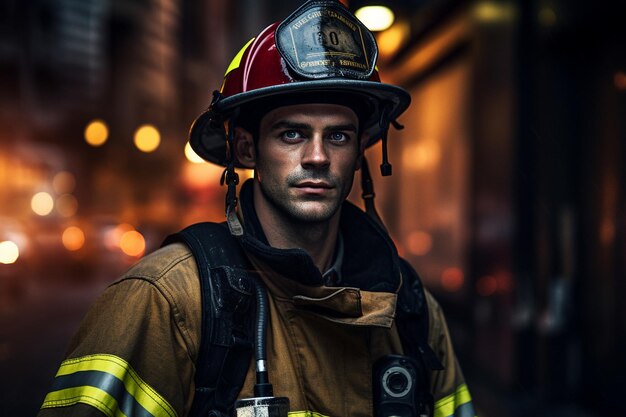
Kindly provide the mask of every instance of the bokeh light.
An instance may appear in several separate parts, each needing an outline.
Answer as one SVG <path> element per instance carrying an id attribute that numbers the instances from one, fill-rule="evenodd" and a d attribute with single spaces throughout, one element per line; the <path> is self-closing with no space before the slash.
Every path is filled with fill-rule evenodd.
<path id="1" fill-rule="evenodd" d="M 76 182 L 75 178 L 72 173 L 65 171 L 61 171 L 55 175 L 52 181 L 52 186 L 55 192 L 59 194 L 70 193 L 75 190 Z"/>
<path id="2" fill-rule="evenodd" d="M 147 153 L 155 151 L 159 147 L 161 139 L 159 131 L 152 125 L 147 124 L 139 127 L 136 131 L 134 136 L 134 140 L 135 146 L 141 151 Z"/>
<path id="3" fill-rule="evenodd" d="M 193 163 L 201 163 L 205 162 L 192 148 L 189 142 L 187 142 L 184 149 L 184 153 L 187 160 Z"/>
<path id="4" fill-rule="evenodd" d="M 63 217 L 71 217 L 75 215 L 78 209 L 78 201 L 73 195 L 69 194 L 64 194 L 57 198 L 56 203 L 56 209 L 59 214 Z"/>
<path id="5" fill-rule="evenodd" d="M 84 246 L 85 240 L 85 236 L 83 231 L 78 227 L 74 226 L 70 226 L 63 231 L 62 238 L 62 242 L 65 248 L 70 251 L 76 251 L 80 249 Z"/>
<path id="6" fill-rule="evenodd" d="M 45 192 L 39 192 L 34 195 L 31 200 L 31 207 L 33 211 L 37 214 L 41 216 L 45 216 L 51 213 L 54 207 L 54 201 L 52 197 L 49 193 Z"/>
<path id="7" fill-rule="evenodd" d="M 182 182 L 187 188 L 195 190 L 210 187 L 219 188 L 220 179 L 224 171 L 224 168 L 214 164 L 200 164 L 188 163 L 183 166 L 183 169 L 181 175 Z"/>
<path id="8" fill-rule="evenodd" d="M 414 144 L 412 144 L 406 147 L 403 151 L 403 162 L 406 167 L 414 171 L 427 171 L 435 168 L 439 164 L 441 157 L 441 146 L 436 140 L 425 140 Z"/>
<path id="9" fill-rule="evenodd" d="M 509 21 L 515 16 L 515 10 L 513 5 L 508 4 L 491 0 L 484 0 L 486 1 L 481 1 L 475 4 L 474 11 L 474 15 L 477 20 L 484 23 L 493 23 Z"/>
<path id="10" fill-rule="evenodd" d="M 441 275 L 441 284 L 444 289 L 449 292 L 455 292 L 460 290 L 463 286 L 465 277 L 463 272 L 460 268 L 456 267 L 451 267 L 444 269 Z"/>
<path id="11" fill-rule="evenodd" d="M 376 6 L 366 6 L 359 9 L 355 12 L 356 17 L 369 29 L 372 31 L 381 31 L 389 28 L 393 24 L 395 17 L 393 11 L 387 7 L 378 5 Z"/>
<path id="12" fill-rule="evenodd" d="M 116 226 L 112 226 L 107 228 L 104 233 L 104 243 L 108 250 L 116 250 L 120 248 L 120 242 L 123 234 L 129 231 L 135 230 L 133 226 L 127 223 L 123 223 Z"/>
<path id="13" fill-rule="evenodd" d="M 397 22 L 388 29 L 380 33 L 377 38 L 377 43 L 381 57 L 387 57 L 392 55 L 397 52 L 399 48 L 405 44 L 409 37 L 410 33 L 410 25 L 405 22 Z"/>
<path id="14" fill-rule="evenodd" d="M 19 257 L 19 249 L 16 243 L 11 241 L 4 241 L 0 243 L 0 263 L 5 264 L 12 264 L 16 262 Z"/>
<path id="15" fill-rule="evenodd" d="M 135 230 L 131 230 L 124 233 L 121 237 L 119 245 L 121 250 L 127 255 L 137 257 L 143 255 L 145 248 L 145 240 L 142 234 Z"/>
<path id="16" fill-rule="evenodd" d="M 405 242 L 406 249 L 413 255 L 417 256 L 421 256 L 429 253 L 432 247 L 432 239 L 431 235 L 425 232 L 421 231 L 413 231 L 406 237 Z"/>
<path id="17" fill-rule="evenodd" d="M 85 129 L 84 133 L 85 141 L 90 145 L 96 147 L 103 145 L 108 139 L 109 134 L 109 130 L 107 125 L 103 120 L 97 119 L 89 123 Z"/>

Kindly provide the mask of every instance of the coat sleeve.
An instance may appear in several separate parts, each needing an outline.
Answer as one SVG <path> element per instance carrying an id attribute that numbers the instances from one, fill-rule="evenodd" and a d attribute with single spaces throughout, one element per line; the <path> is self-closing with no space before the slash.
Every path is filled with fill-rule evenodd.
<path id="1" fill-rule="evenodd" d="M 430 293 L 426 291 L 426 298 L 429 310 L 429 343 L 445 368 L 441 371 L 433 371 L 431 375 L 431 388 L 434 399 L 434 417 L 475 417 L 476 413 L 473 406 L 472 399 L 456 357 L 443 311 Z"/>
<path id="2" fill-rule="evenodd" d="M 140 267 L 133 276 L 129 276 L 110 286 L 99 298 L 91 308 L 70 345 L 66 359 L 62 362 L 39 413 L 39 417 L 62 416 L 155 417 L 181 417 L 187 414 L 193 398 L 196 346 L 187 315 L 187 307 L 179 305 L 180 297 L 173 295 L 172 287 L 167 285 L 168 275 L 185 273 L 171 268 L 155 278 L 147 275 Z"/>

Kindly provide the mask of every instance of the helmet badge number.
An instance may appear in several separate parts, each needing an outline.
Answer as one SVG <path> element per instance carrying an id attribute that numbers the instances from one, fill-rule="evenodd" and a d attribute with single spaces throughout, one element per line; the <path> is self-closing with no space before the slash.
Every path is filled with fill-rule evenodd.
<path id="1" fill-rule="evenodd" d="M 342 77 L 357 79 L 368 79 L 373 72 L 377 53 L 377 47 L 373 36 L 358 19 L 357 19 L 338 2 L 318 1 L 309 1 L 297 10 L 277 27 L 275 36 L 277 48 L 293 72 L 304 78 L 311 79 Z"/>

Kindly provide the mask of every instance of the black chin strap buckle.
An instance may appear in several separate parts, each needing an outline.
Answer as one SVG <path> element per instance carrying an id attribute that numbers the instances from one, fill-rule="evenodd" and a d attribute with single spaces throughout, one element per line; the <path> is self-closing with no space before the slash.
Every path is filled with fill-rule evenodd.
<path id="1" fill-rule="evenodd" d="M 228 188 L 226 196 L 226 211 L 230 206 L 234 209 L 237 205 L 238 201 L 236 194 L 236 187 L 239 183 L 239 175 L 229 163 L 229 167 L 226 168 L 223 173 L 220 180 L 220 186 L 226 184 Z"/>
<path id="2" fill-rule="evenodd" d="M 239 175 L 235 170 L 234 139 L 235 121 L 238 115 L 238 110 L 229 118 L 229 126 L 227 138 L 227 159 L 226 168 L 220 180 L 221 185 L 227 184 L 225 208 L 227 222 L 231 234 L 235 236 L 241 236 L 243 233 L 243 228 L 237 214 L 237 209 L 238 199 L 236 193 L 236 188 L 239 183 Z"/>

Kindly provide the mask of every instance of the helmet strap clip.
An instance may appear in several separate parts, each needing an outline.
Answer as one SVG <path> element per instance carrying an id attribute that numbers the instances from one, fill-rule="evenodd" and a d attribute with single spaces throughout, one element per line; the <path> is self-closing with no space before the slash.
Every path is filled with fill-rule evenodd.
<path id="1" fill-rule="evenodd" d="M 229 120 L 227 139 L 227 165 L 220 181 L 221 185 L 227 184 L 226 203 L 226 208 L 225 206 L 227 224 L 232 235 L 237 236 L 243 235 L 243 227 L 237 215 L 237 207 L 238 201 L 236 193 L 236 187 L 239 183 L 239 176 L 234 167 L 234 140 L 235 121 L 238 114 L 236 112 Z"/>

